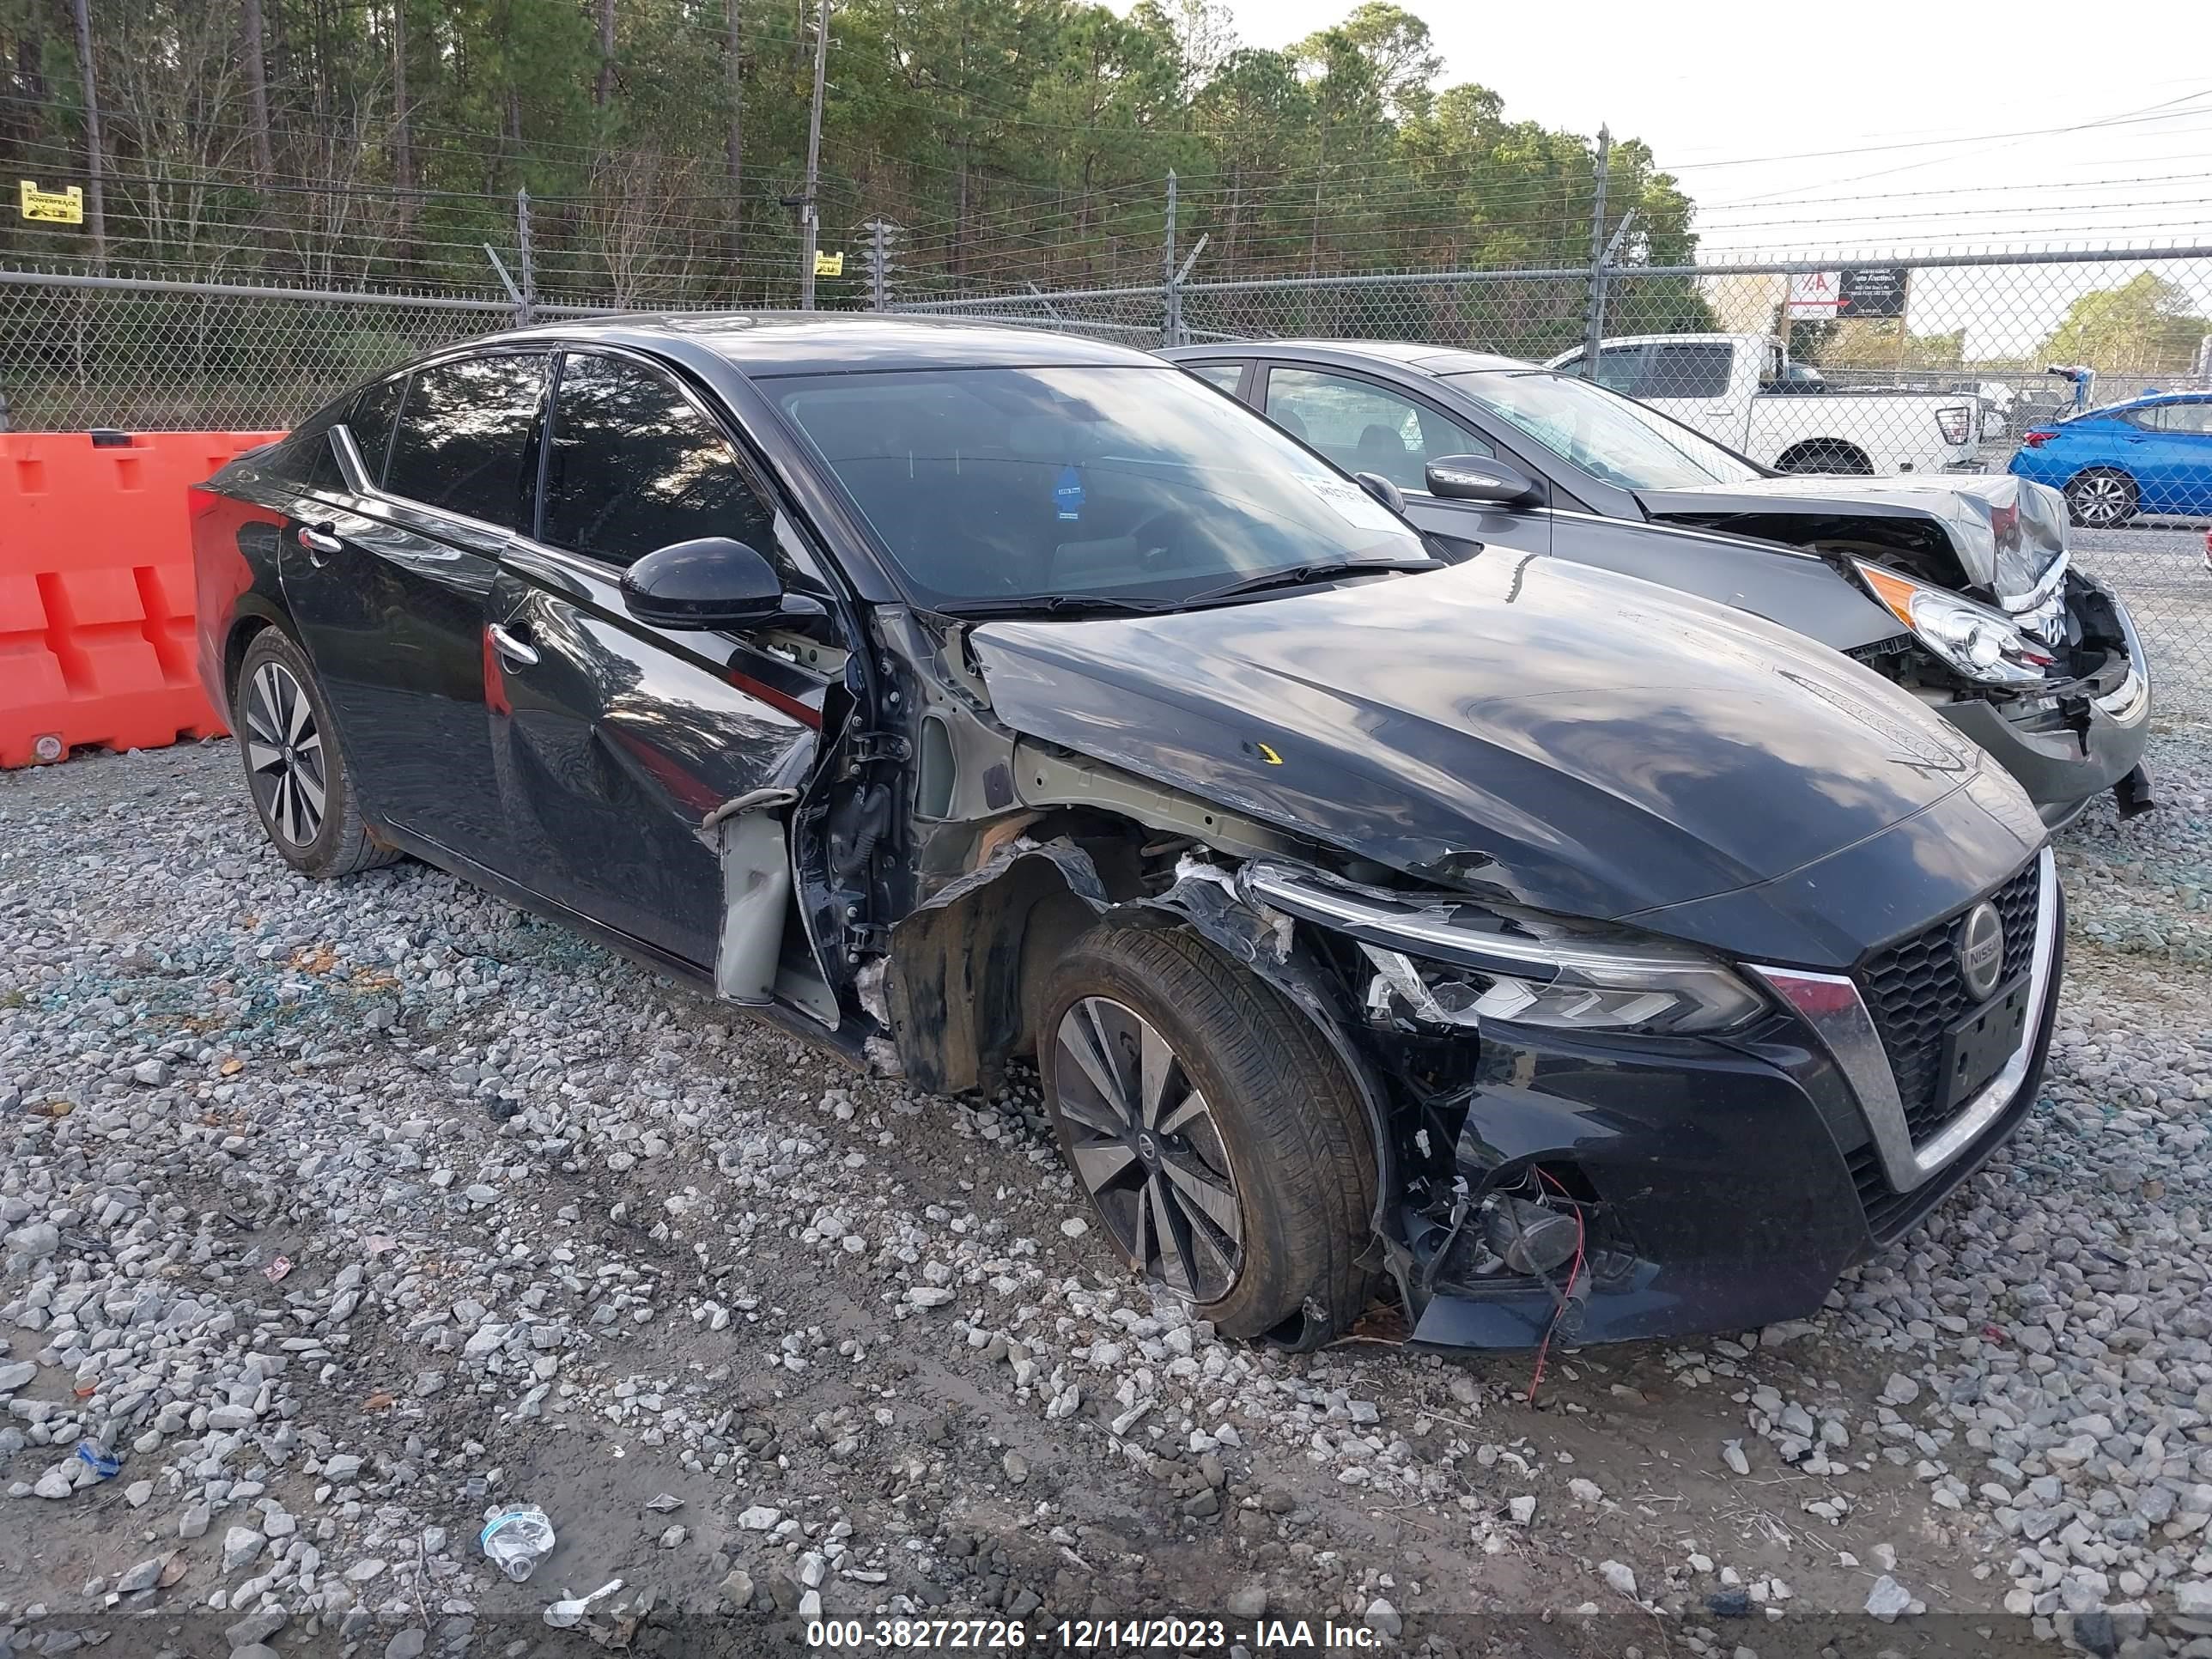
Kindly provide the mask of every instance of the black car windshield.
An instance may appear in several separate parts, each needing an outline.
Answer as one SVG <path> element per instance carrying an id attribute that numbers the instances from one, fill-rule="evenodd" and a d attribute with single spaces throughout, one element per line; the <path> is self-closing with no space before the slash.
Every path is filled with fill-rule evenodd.
<path id="1" fill-rule="evenodd" d="M 1654 413 L 1632 399 L 1586 380 L 1543 370 L 1467 372 L 1446 377 L 1457 392 L 1575 465 L 1606 482 L 1632 490 L 1749 482 L 1763 476 L 1753 465 L 1686 427 Z"/>
<path id="2" fill-rule="evenodd" d="M 849 494 L 921 604 L 957 611 L 963 602 L 1079 599 L 1147 605 L 1176 604 L 1267 573 L 1346 563 L 1419 564 L 1429 557 L 1419 535 L 1368 495 L 1256 415 L 1179 369 L 1167 366 L 940 368 L 764 379 L 762 383 Z"/>

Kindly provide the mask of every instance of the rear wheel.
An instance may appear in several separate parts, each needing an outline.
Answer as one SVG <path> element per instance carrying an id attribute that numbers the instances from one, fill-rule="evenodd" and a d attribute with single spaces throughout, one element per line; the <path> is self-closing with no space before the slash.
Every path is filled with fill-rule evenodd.
<path id="1" fill-rule="evenodd" d="M 278 629 L 270 626 L 255 635 L 243 654 L 232 697 L 232 719 L 252 799 L 270 842 L 289 865 L 312 877 L 331 878 L 395 861 L 399 853 L 374 845 L 360 816 L 325 702 L 305 653 Z"/>
<path id="2" fill-rule="evenodd" d="M 2129 475 L 2114 468 L 2091 468 L 2079 473 L 2068 482 L 2063 491 L 2073 523 L 2087 527 L 2112 528 L 2124 525 L 2136 514 L 2139 499 L 2136 483 Z"/>
<path id="3" fill-rule="evenodd" d="M 1358 1261 L 1368 1244 L 1376 1164 L 1364 1112 L 1350 1078 L 1311 1022 L 1264 982 L 1185 933 L 1098 927 L 1073 941 L 1054 969 L 1042 999 L 1040 1058 L 1047 1103 L 1066 1158 L 1113 1245 L 1127 1261 L 1233 1337 L 1269 1337 L 1297 1347 L 1316 1346 L 1358 1317 L 1373 1294 L 1375 1276 Z"/>

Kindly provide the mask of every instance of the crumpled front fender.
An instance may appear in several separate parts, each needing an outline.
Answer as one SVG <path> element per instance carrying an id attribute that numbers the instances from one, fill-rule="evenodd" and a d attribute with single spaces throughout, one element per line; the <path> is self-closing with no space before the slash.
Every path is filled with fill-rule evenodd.
<path id="1" fill-rule="evenodd" d="M 991 1085 L 1023 1039 L 1024 957 L 1030 920 L 1041 904 L 1073 899 L 1116 926 L 1188 928 L 1279 991 L 1316 1025 L 1351 1078 L 1364 1107 L 1376 1154 L 1377 1185 L 1370 1220 L 1385 1264 L 1404 1288 L 1409 1257 L 1389 1225 L 1399 1178 L 1382 1087 L 1352 1033 L 1340 988 L 1296 937 L 1291 918 L 1250 906 L 1235 893 L 1229 872 L 1203 860 L 1185 859 L 1174 886 L 1161 895 L 1117 903 L 1110 898 L 1093 862 L 1079 847 L 1063 842 L 1015 843 L 984 866 L 950 884 L 894 927 L 885 994 L 893 1035 L 906 1075 L 917 1087 L 938 1093 Z"/>

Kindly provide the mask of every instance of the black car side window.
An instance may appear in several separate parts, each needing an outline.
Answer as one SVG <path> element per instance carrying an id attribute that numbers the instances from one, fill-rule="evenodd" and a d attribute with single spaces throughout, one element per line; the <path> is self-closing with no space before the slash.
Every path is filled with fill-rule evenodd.
<path id="1" fill-rule="evenodd" d="M 642 364 L 613 356 L 574 351 L 564 357 L 554 401 L 540 538 L 550 544 L 623 567 L 663 546 L 702 537 L 721 536 L 744 543 L 781 567 L 772 509 L 753 489 L 726 438 L 671 377 Z"/>
<path id="2" fill-rule="evenodd" d="M 343 482 L 329 434 L 331 428 L 345 419 L 351 399 L 343 399 L 300 423 L 272 448 L 264 464 L 264 471 L 286 482 L 317 489 L 343 488 Z"/>
<path id="3" fill-rule="evenodd" d="M 550 361 L 542 355 L 499 354 L 441 363 L 415 372 L 409 383 L 385 474 L 386 493 L 507 528 L 522 528 L 526 461 Z"/>
<path id="4" fill-rule="evenodd" d="M 370 483 L 380 487 L 401 399 L 407 385 L 407 376 L 400 374 L 362 388 L 344 420 L 355 440 Z"/>

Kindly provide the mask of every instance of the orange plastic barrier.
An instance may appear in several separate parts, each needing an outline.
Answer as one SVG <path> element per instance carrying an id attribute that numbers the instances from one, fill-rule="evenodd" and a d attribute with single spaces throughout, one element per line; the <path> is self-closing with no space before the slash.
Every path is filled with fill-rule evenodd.
<path id="1" fill-rule="evenodd" d="M 0 434 L 0 769 L 63 758 L 76 746 L 154 747 L 227 729 L 204 697 L 194 671 L 194 585 L 186 493 L 243 451 L 279 434 L 192 432 L 135 434 Z"/>

